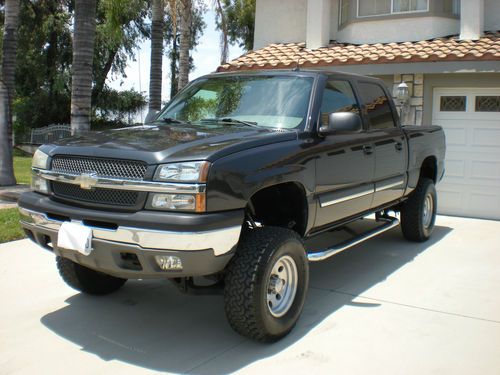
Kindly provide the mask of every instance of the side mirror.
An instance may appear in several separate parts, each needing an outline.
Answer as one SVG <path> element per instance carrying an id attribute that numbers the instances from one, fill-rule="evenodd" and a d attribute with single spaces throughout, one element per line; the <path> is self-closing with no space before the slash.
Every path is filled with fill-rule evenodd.
<path id="1" fill-rule="evenodd" d="M 151 110 L 153 111 L 149 111 L 145 118 L 144 123 L 145 124 L 151 123 L 156 117 L 158 115 L 159 111 L 155 110 Z"/>
<path id="2" fill-rule="evenodd" d="M 319 134 L 323 136 L 335 133 L 356 133 L 362 131 L 362 123 L 360 115 L 358 113 L 350 112 L 336 112 L 329 114 L 327 126 L 323 125 L 319 128 Z"/>

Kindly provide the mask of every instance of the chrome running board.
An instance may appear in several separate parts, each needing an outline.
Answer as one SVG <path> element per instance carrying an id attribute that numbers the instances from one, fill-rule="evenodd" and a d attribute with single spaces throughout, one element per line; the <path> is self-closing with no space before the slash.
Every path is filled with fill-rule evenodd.
<path id="1" fill-rule="evenodd" d="M 378 222 L 382 221 L 386 223 L 378 227 L 370 230 L 352 239 L 341 242 L 341 243 L 323 251 L 310 253 L 307 255 L 309 262 L 316 262 L 324 260 L 336 254 L 356 245 L 393 228 L 399 224 L 399 220 L 397 218 L 387 217 L 381 217 L 377 219 Z"/>

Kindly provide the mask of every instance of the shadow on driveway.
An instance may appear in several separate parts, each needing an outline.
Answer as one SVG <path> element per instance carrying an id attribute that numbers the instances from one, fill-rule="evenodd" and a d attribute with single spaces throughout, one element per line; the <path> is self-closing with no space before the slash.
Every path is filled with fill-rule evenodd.
<path id="1" fill-rule="evenodd" d="M 378 304 L 352 302 L 355 297 L 380 282 L 446 236 L 453 229 L 446 227 L 436 227 L 432 238 L 426 243 L 411 243 L 404 240 L 398 227 L 321 263 L 311 264 L 310 289 L 302 316 L 292 333 L 279 342 L 269 345 L 257 344 L 245 339 L 233 332 L 225 319 L 222 296 L 197 296 L 183 295 L 172 285 L 163 281 L 130 281 L 117 293 L 104 297 L 92 297 L 78 293 L 67 300 L 68 305 L 43 317 L 41 321 L 46 327 L 62 337 L 105 360 L 116 360 L 153 370 L 181 373 L 220 373 L 233 372 L 253 362 L 276 354 L 299 340 L 319 323 L 345 305 L 376 308 Z M 332 242 L 332 237 L 338 238 L 339 232 L 329 233 L 307 245 L 312 248 Z M 329 293 L 340 288 L 348 289 L 350 294 Z M 369 225 L 369 219 L 360 225 Z"/>

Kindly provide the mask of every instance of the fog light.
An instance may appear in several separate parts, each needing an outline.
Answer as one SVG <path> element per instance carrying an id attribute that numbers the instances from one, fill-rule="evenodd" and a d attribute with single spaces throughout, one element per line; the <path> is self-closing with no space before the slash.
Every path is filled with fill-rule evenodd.
<path id="1" fill-rule="evenodd" d="M 180 258 L 176 256 L 157 255 L 156 254 L 155 259 L 157 263 L 160 268 L 161 269 L 165 271 L 180 271 L 183 269 L 182 262 Z"/>
<path id="2" fill-rule="evenodd" d="M 46 194 L 48 194 L 48 181 L 38 176 L 34 175 L 32 175 L 31 185 L 31 189 L 35 191 L 40 192 Z"/>

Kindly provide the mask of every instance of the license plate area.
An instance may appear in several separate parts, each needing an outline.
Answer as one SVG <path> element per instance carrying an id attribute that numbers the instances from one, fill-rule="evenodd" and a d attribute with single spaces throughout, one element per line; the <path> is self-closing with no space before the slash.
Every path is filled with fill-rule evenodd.
<path id="1" fill-rule="evenodd" d="M 92 238 L 93 236 L 91 228 L 77 222 L 66 222 L 68 221 L 62 223 L 59 229 L 58 234 L 57 247 L 77 251 L 87 257 L 92 251 Z"/>

